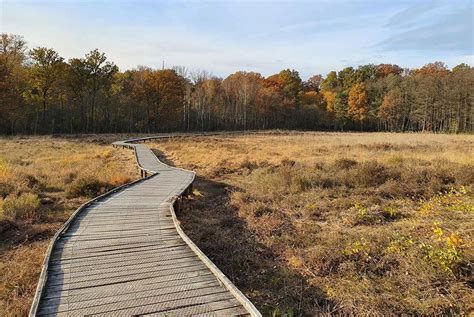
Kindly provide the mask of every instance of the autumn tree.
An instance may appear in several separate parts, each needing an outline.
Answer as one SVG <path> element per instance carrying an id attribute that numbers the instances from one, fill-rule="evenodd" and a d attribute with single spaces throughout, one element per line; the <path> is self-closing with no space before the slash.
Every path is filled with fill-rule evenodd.
<path id="1" fill-rule="evenodd" d="M 334 128 L 344 130 L 347 125 L 349 120 L 348 109 L 348 95 L 346 91 L 340 91 L 342 92 L 338 92 L 335 96 L 334 103 L 334 116 L 335 114 Z"/>
<path id="2" fill-rule="evenodd" d="M 303 89 L 305 92 L 312 91 L 319 92 L 321 88 L 321 85 L 323 81 L 324 80 L 322 75 L 318 74 L 319 75 L 314 75 L 307 80 L 308 81 L 303 82 Z"/>
<path id="3" fill-rule="evenodd" d="M 349 89 L 356 83 L 355 72 L 354 68 L 352 67 L 347 67 L 339 71 L 337 75 L 338 79 L 338 85 L 344 89 L 346 90 Z"/>
<path id="4" fill-rule="evenodd" d="M 366 91 L 364 83 L 360 83 L 353 85 L 349 92 L 348 99 L 348 115 L 358 122 L 362 122 L 367 119 L 369 108 Z"/>
<path id="5" fill-rule="evenodd" d="M 323 97 L 326 104 L 326 108 L 328 112 L 334 112 L 335 110 L 336 98 L 337 94 L 336 92 L 328 91 L 324 91 L 323 93 Z"/>
<path id="6" fill-rule="evenodd" d="M 21 109 L 24 105 L 24 100 L 23 95 L 27 88 L 27 74 L 24 65 L 26 57 L 26 43 L 21 36 L 5 34 L 4 33 L 0 35 L 0 131 L 14 133 L 16 121 L 25 114 L 25 109 Z"/>
<path id="7" fill-rule="evenodd" d="M 233 115 L 236 126 L 240 128 L 246 129 L 248 124 L 249 110 L 254 107 L 259 91 L 263 82 L 263 78 L 259 73 L 249 72 L 241 72 L 241 71 L 230 75 L 222 82 L 226 102 L 229 106 L 230 104 L 234 110 Z"/>
<path id="8" fill-rule="evenodd" d="M 284 101 L 283 88 L 283 81 L 277 76 L 271 76 L 264 79 L 263 83 L 258 95 L 256 107 L 256 112 L 258 116 L 258 123 L 256 127 L 264 129 L 280 126 L 283 120 L 281 113 L 284 111 L 283 106 Z"/>
<path id="9" fill-rule="evenodd" d="M 390 74 L 395 75 L 400 75 L 402 72 L 404 70 L 397 65 L 393 64 L 380 64 L 376 66 L 376 77 L 379 78 L 383 78 L 389 76 Z"/>
<path id="10" fill-rule="evenodd" d="M 73 74 L 80 76 L 84 81 L 84 88 L 86 91 L 89 108 L 88 115 L 86 119 L 86 132 L 96 132 L 96 121 L 95 123 L 97 109 L 96 109 L 98 98 L 103 97 L 103 101 L 102 105 L 105 106 L 107 95 L 107 93 L 111 86 L 114 78 L 114 74 L 118 72 L 118 67 L 112 62 L 107 61 L 105 54 L 96 49 L 86 54 L 85 58 L 72 60 L 72 62 L 75 66 L 75 73 Z"/>
<path id="11" fill-rule="evenodd" d="M 321 95 L 319 94 L 315 91 L 310 91 L 306 92 L 302 92 L 300 95 L 299 99 L 300 99 L 302 104 L 305 105 L 319 105 L 321 102 Z"/>
<path id="12" fill-rule="evenodd" d="M 321 90 L 324 91 L 333 91 L 338 87 L 339 83 L 339 81 L 338 76 L 336 71 L 332 71 L 327 74 L 326 78 L 322 81 L 321 86 Z"/>
<path id="13" fill-rule="evenodd" d="M 59 56 L 57 52 L 50 48 L 38 47 L 30 51 L 29 55 L 32 61 L 32 65 L 30 69 L 31 74 L 30 77 L 33 100 L 38 98 L 41 105 L 41 122 L 43 127 L 45 126 L 47 113 L 49 104 L 51 103 L 54 92 L 54 85 L 60 81 L 64 70 L 63 58 Z M 37 113 L 35 122 L 34 133 L 37 132 L 39 120 L 39 112 L 37 109 L 36 113 Z M 52 130 L 54 130 L 54 120 L 52 126 Z"/>
<path id="14" fill-rule="evenodd" d="M 439 76 L 447 75 L 449 72 L 448 68 L 445 63 L 440 61 L 435 61 L 437 62 L 429 63 L 425 65 L 419 69 L 414 70 L 414 74 L 428 75 L 432 75 Z"/>
<path id="15" fill-rule="evenodd" d="M 298 95 L 302 88 L 302 81 L 299 74 L 296 70 L 291 70 L 287 69 L 282 71 L 277 75 L 281 80 L 283 84 L 283 92 L 285 97 L 292 101 L 296 101 Z"/>
<path id="16" fill-rule="evenodd" d="M 452 69 L 453 73 L 463 72 L 468 71 L 472 69 L 472 67 L 465 63 L 462 63 L 457 65 Z"/>
<path id="17" fill-rule="evenodd" d="M 362 65 L 357 68 L 354 72 L 352 76 L 353 77 L 352 79 L 353 83 L 364 83 L 368 81 L 373 80 L 376 78 L 377 71 L 376 67 L 372 64 L 367 64 L 369 65 Z"/>
<path id="18" fill-rule="evenodd" d="M 378 113 L 378 117 L 383 123 L 387 124 L 388 130 L 400 130 L 401 125 L 400 121 L 402 118 L 404 101 L 402 92 L 398 89 L 393 89 L 388 92 L 383 99 L 383 101 Z"/>

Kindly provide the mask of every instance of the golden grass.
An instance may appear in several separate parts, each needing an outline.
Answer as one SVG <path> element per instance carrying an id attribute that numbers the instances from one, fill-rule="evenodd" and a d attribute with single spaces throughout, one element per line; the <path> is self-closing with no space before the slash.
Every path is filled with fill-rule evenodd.
<path id="1" fill-rule="evenodd" d="M 473 223 L 474 135 L 405 134 L 385 133 L 297 133 L 293 132 L 233 136 L 164 140 L 153 145 L 159 155 L 162 150 L 167 159 L 179 166 L 198 171 L 196 195 L 189 200 L 179 215 L 185 229 L 191 237 L 258 306 L 264 312 L 270 314 L 293 313 L 312 314 L 332 312 L 344 314 L 465 314 L 472 310 Z"/>
<path id="2" fill-rule="evenodd" d="M 402 157 L 423 160 L 445 159 L 452 162 L 461 163 L 472 163 L 474 135 L 462 135 L 407 133 L 343 133 L 329 132 L 283 133 L 275 132 L 222 137 L 208 137 L 165 140 L 159 143 L 170 156 L 169 158 L 180 162 L 176 154 L 186 153 L 184 163 L 204 171 L 208 171 L 225 161 L 226 166 L 239 167 L 243 162 L 250 160 L 258 163 L 264 161 L 274 164 L 279 164 L 281 160 L 286 158 L 310 165 L 319 162 L 331 162 L 346 157 L 361 161 L 372 160 L 374 153 L 379 160 L 395 160 Z"/>
<path id="3" fill-rule="evenodd" d="M 102 186 L 88 196 L 93 196 L 114 187 L 138 178 L 135 159 L 132 151 L 112 148 L 108 139 L 92 138 L 67 139 L 42 137 L 18 138 L 0 139 L 0 272 L 0 316 L 13 316 L 26 315 L 33 297 L 45 252 L 50 238 L 75 209 L 90 198 L 79 195 L 67 195 L 70 189 L 79 179 L 99 180 Z M 35 197 L 39 197 L 39 206 Z"/>

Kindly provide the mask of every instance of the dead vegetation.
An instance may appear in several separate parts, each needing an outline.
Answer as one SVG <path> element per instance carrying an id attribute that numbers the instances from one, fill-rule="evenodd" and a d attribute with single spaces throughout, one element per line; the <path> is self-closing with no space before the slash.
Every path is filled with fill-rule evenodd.
<path id="1" fill-rule="evenodd" d="M 84 202 L 114 187 L 130 181 L 138 177 L 134 156 L 131 151 L 114 149 L 110 144 L 110 137 L 92 137 L 72 139 L 37 137 L 0 139 L 0 273 L 0 316 L 18 316 L 27 314 L 37 283 L 45 251 L 50 239 L 72 212 Z"/>
<path id="2" fill-rule="evenodd" d="M 155 144 L 176 165 L 195 170 L 200 175 L 193 195 L 179 215 L 188 234 L 216 263 L 265 313 L 277 315 L 287 313 L 313 314 L 331 312 L 341 314 L 465 314 L 472 310 L 473 221 L 474 137 L 465 135 L 405 134 L 282 133 L 237 136 L 166 140 Z"/>

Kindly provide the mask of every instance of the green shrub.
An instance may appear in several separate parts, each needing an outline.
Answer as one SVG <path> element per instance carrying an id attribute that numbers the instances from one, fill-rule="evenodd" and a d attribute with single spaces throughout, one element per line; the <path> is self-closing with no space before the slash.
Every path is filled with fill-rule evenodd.
<path id="1" fill-rule="evenodd" d="M 108 190 L 111 186 L 108 184 L 100 181 L 92 177 L 85 177 L 74 180 L 68 187 L 66 192 L 67 196 L 71 198 L 80 197 L 87 197 L 91 198 L 95 197 Z"/>
<path id="2" fill-rule="evenodd" d="M 456 273 L 462 260 L 462 256 L 455 246 L 448 243 L 445 245 L 438 246 L 424 243 L 420 243 L 419 247 L 422 251 L 424 255 L 424 259 L 429 262 L 452 274 Z"/>
<path id="3" fill-rule="evenodd" d="M 13 221 L 18 220 L 32 219 L 38 217 L 41 204 L 38 195 L 31 193 L 24 193 L 19 196 L 14 196 L 10 195 L 1 203 L 0 210 L 0 218 L 11 220 Z"/>

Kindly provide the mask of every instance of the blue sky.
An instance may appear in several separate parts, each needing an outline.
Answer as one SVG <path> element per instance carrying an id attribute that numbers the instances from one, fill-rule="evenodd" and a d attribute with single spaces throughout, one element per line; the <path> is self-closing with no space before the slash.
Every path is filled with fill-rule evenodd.
<path id="1" fill-rule="evenodd" d="M 256 71 L 268 76 L 285 68 L 293 68 L 299 71 L 303 78 L 320 73 L 324 75 L 331 70 L 368 63 L 395 63 L 405 67 L 419 67 L 429 62 L 442 60 L 452 67 L 462 62 L 474 64 L 473 42 L 474 16 L 473 2 L 456 0 L 440 1 L 360 1 L 324 0 L 302 1 L 271 1 L 263 0 L 241 1 L 233 0 L 223 1 L 46 1 L 1 0 L 0 31 L 23 35 L 30 47 L 45 46 L 54 48 L 65 58 L 78 57 L 95 48 L 99 48 L 123 70 L 141 65 L 160 67 L 164 59 L 166 66 L 181 65 L 193 70 L 206 70 L 218 76 L 225 76 L 238 70 Z"/>

